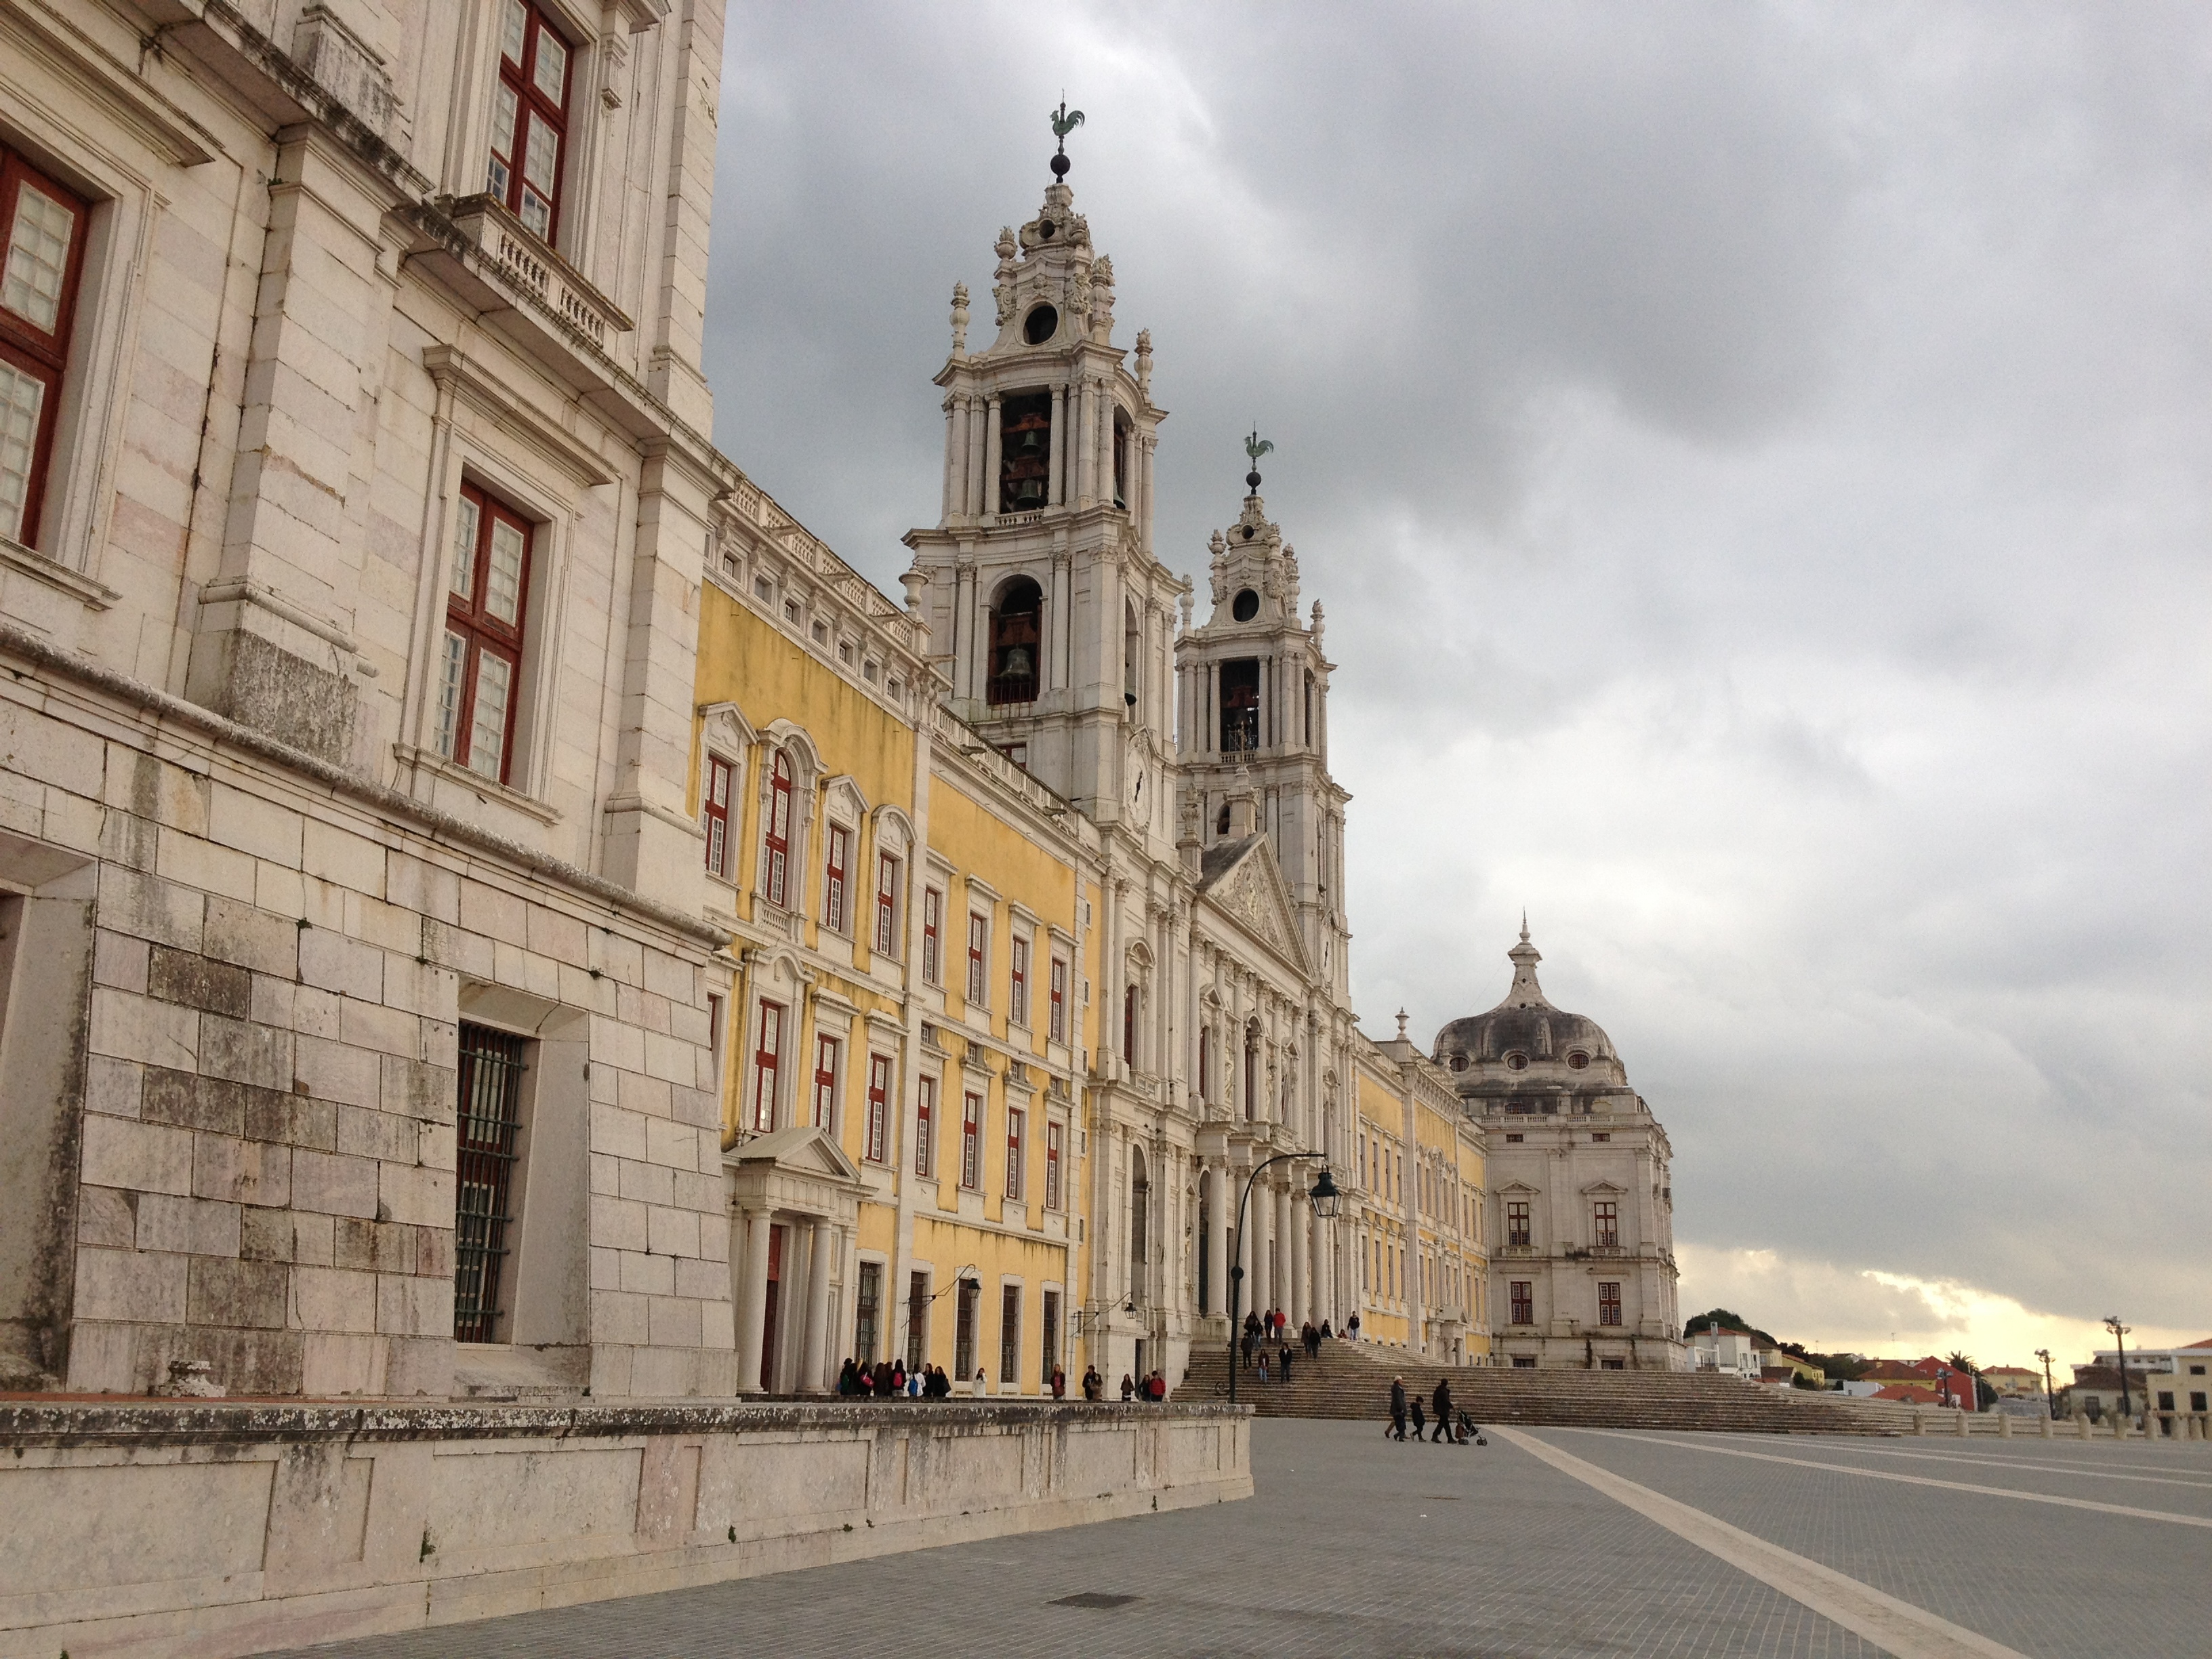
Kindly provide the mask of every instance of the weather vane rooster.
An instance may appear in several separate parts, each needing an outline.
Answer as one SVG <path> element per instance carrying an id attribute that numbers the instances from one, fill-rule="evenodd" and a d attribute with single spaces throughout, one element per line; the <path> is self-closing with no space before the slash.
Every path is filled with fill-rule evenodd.
<path id="1" fill-rule="evenodd" d="M 1057 111 L 1048 112 L 1048 118 L 1058 143 L 1054 156 L 1051 160 L 1050 167 L 1056 179 L 1064 179 L 1072 164 L 1065 151 L 1065 137 L 1085 121 L 1085 115 L 1080 110 L 1068 111 L 1064 96 Z"/>
<path id="2" fill-rule="evenodd" d="M 1252 471 L 1247 474 L 1248 488 L 1256 493 L 1261 480 L 1256 466 L 1261 457 L 1272 452 L 1275 447 L 1271 441 L 1262 440 L 1258 435 L 1255 424 L 1253 433 L 1244 444 L 1244 447 L 1252 465 Z"/>

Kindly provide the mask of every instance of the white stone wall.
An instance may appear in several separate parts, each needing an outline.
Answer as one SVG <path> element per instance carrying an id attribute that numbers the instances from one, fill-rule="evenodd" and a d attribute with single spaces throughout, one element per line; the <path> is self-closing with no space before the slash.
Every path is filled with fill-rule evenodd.
<path id="1" fill-rule="evenodd" d="M 562 222 L 555 246 L 533 245 L 480 205 L 495 65 L 495 8 L 412 0 L 270 0 L 181 8 L 150 49 L 137 8 L 0 11 L 0 137 L 94 203 L 49 505 L 33 546 L 0 546 L 0 887 L 6 934 L 0 999 L 0 1374 L 78 1389 L 144 1390 L 177 1358 L 205 1358 L 234 1393 L 439 1395 L 474 1385 L 630 1395 L 728 1394 L 732 1339 L 708 1000 L 732 977 L 720 931 L 697 922 L 687 788 L 698 590 L 714 501 L 739 481 L 704 437 L 712 414 L 699 364 L 721 27 L 720 0 L 547 4 L 576 51 Z M 497 495 L 535 526 L 514 766 L 501 784 L 434 756 L 433 675 L 463 481 Z M 453 1341 L 456 1045 L 463 1018 L 532 1039 L 507 1336 L 497 1353 Z"/>

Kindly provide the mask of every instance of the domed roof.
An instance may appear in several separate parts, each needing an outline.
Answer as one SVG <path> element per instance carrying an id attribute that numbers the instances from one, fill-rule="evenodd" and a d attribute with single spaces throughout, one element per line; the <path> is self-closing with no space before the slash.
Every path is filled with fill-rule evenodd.
<path id="1" fill-rule="evenodd" d="M 1522 1056 L 1522 1064 L 1565 1061 L 1572 1067 L 1574 1055 L 1583 1055 L 1583 1063 L 1618 1060 L 1608 1036 L 1593 1019 L 1558 1009 L 1547 1001 L 1534 972 L 1541 956 L 1531 944 L 1525 919 L 1518 944 L 1507 953 L 1516 970 L 1505 999 L 1489 1012 L 1450 1021 L 1438 1032 L 1433 1052 L 1437 1061 L 1458 1070 Z"/>

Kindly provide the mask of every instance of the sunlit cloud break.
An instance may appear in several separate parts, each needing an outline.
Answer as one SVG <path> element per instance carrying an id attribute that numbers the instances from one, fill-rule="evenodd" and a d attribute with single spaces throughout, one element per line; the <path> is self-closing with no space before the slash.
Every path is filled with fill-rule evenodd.
<path id="1" fill-rule="evenodd" d="M 1769 1249 L 1723 1249 L 1680 1243 L 1681 1305 L 1686 1314 L 1726 1307 L 1784 1341 L 1796 1341 L 1815 1352 L 1853 1352 L 1889 1358 L 1964 1351 L 1983 1364 L 2034 1365 L 2037 1348 L 2051 1350 L 2061 1383 L 2070 1380 L 2070 1366 L 2112 1343 L 2100 1320 L 2033 1310 L 2014 1297 L 1951 1279 L 1926 1279 L 1882 1270 L 1788 1256 Z M 2130 1346 L 2164 1347 L 2203 1339 L 2212 1330 L 2136 1324 L 2129 1339 Z"/>

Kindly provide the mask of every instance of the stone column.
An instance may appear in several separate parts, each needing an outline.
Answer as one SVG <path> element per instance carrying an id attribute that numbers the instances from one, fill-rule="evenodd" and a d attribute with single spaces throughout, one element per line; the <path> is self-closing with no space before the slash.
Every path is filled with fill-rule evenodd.
<path id="1" fill-rule="evenodd" d="M 1068 411 L 1066 386 L 1057 385 L 1052 389 L 1051 422 L 1048 447 L 1048 500 L 1050 506 L 1064 505 L 1066 493 L 1066 459 Z"/>
<path id="2" fill-rule="evenodd" d="M 969 418 L 969 437 L 967 447 L 968 511 L 971 516 L 981 516 L 987 510 L 984 470 L 987 440 L 984 427 L 986 412 L 982 398 L 972 396 L 968 399 Z"/>
<path id="3" fill-rule="evenodd" d="M 765 1211 L 739 1211 L 732 1218 L 732 1257 L 736 1270 L 737 1391 L 743 1395 L 762 1393 L 762 1367 L 770 1240 L 770 1218 Z"/>
<path id="4" fill-rule="evenodd" d="M 1293 1198 L 1291 1206 L 1291 1297 L 1286 1311 L 1293 1328 L 1311 1318 L 1310 1286 L 1311 1238 L 1311 1218 L 1310 1204 Z"/>
<path id="5" fill-rule="evenodd" d="M 948 394 L 944 405 L 946 417 L 945 453 L 943 468 L 941 520 L 949 520 L 957 509 L 957 492 L 958 477 L 957 452 L 958 446 L 958 431 L 957 399 Z"/>
<path id="6" fill-rule="evenodd" d="M 1276 1190 L 1276 1303 L 1289 1319 L 1295 1320 L 1296 1272 L 1295 1227 L 1293 1199 L 1288 1185 Z"/>
<path id="7" fill-rule="evenodd" d="M 986 410 L 984 488 L 985 493 L 981 510 L 987 519 L 995 520 L 1001 509 L 1000 484 L 1002 458 L 1002 428 L 1000 398 L 994 393 L 988 398 Z"/>
<path id="8" fill-rule="evenodd" d="M 1098 482 L 1097 494 L 1101 501 L 1110 506 L 1115 497 L 1115 424 L 1113 417 L 1115 404 L 1103 380 L 1099 383 L 1097 396 L 1098 410 L 1097 419 Z"/>
<path id="9" fill-rule="evenodd" d="M 1069 466 L 1074 476 L 1069 484 L 1074 504 L 1078 508 L 1089 504 L 1094 494 L 1095 446 L 1093 436 L 1096 406 L 1091 384 L 1085 380 L 1075 387 L 1075 416 L 1071 434 L 1075 442 Z"/>
<path id="10" fill-rule="evenodd" d="M 1216 1165 L 1210 1172 L 1212 1191 L 1208 1216 L 1208 1235 L 1206 1243 L 1211 1305 L 1201 1310 L 1207 1315 L 1225 1314 L 1228 1304 L 1228 1207 L 1234 1201 L 1228 1193 L 1232 1183 L 1226 1165 Z"/>
<path id="11" fill-rule="evenodd" d="M 816 1219 L 809 1229 L 808 1285 L 802 1360 L 796 1391 L 805 1393 L 824 1392 L 827 1387 L 829 1306 L 832 1265 L 838 1252 L 838 1229 L 827 1219 Z"/>
<path id="12" fill-rule="evenodd" d="M 1257 1284 L 1255 1267 L 1259 1256 L 1256 1237 L 1257 1210 L 1246 1210 L 1237 1235 L 1238 1264 L 1243 1269 L 1241 1299 L 1243 1312 L 1253 1311 L 1256 1308 Z M 1232 1166 L 1230 1171 L 1232 1194 L 1228 1201 L 1232 1206 L 1236 1205 L 1242 1192 L 1243 1178 Z M 1261 1195 L 1255 1194 L 1255 1200 Z"/>

